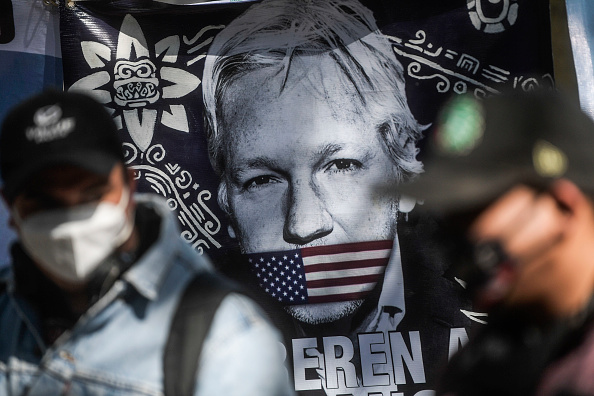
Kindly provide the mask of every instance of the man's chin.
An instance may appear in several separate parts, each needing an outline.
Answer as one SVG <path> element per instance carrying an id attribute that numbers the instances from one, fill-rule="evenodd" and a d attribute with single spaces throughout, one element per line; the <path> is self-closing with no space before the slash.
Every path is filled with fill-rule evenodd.
<path id="1" fill-rule="evenodd" d="M 364 300 L 356 300 L 344 302 L 339 302 L 319 304 L 301 305 L 286 306 L 285 309 L 291 316 L 300 321 L 312 325 L 323 324 L 333 322 L 352 314 L 361 306 Z"/>

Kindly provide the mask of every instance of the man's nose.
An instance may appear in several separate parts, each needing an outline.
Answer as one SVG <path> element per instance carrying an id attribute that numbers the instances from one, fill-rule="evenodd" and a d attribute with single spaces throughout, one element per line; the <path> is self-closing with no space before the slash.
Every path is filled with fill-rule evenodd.
<path id="1" fill-rule="evenodd" d="M 288 199 L 288 206 L 283 233 L 284 240 L 289 243 L 301 245 L 306 244 L 316 239 L 322 238 L 332 232 L 333 228 L 333 221 L 331 215 L 326 209 L 325 203 L 319 192 L 318 188 L 310 182 L 297 182 L 292 185 Z"/>

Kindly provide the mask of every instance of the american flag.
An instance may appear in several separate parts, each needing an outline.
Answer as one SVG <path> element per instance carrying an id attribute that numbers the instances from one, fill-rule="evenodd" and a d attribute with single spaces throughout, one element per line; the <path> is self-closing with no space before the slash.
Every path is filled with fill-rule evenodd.
<path id="1" fill-rule="evenodd" d="M 257 278 L 260 286 L 264 291 L 279 302 L 287 305 L 313 303 L 325 303 L 360 299 L 373 289 L 382 276 L 389 259 L 393 241 L 388 241 L 376 241 L 314 247 L 307 247 L 291 250 L 250 254 L 246 255 L 251 269 Z"/>

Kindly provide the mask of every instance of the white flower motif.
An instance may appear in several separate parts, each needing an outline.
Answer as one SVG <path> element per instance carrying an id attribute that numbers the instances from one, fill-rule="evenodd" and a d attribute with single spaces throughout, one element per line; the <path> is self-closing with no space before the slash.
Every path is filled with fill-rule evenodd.
<path id="1" fill-rule="evenodd" d="M 183 132 L 189 132 L 188 118 L 185 107 L 178 100 L 194 91 L 201 83 L 200 79 L 187 71 L 173 66 L 177 63 L 180 46 L 180 36 L 169 36 L 156 43 L 153 51 L 149 51 L 145 35 L 136 19 L 128 14 L 124 18 L 119 32 L 115 58 L 112 58 L 111 48 L 102 43 L 91 41 L 81 41 L 81 48 L 85 61 L 95 72 L 78 80 L 71 86 L 69 90 L 82 90 L 90 93 L 110 111 L 120 130 L 125 126 L 135 145 L 143 152 L 150 148 L 157 122 L 172 129 Z M 167 106 L 169 110 L 161 110 Z"/>

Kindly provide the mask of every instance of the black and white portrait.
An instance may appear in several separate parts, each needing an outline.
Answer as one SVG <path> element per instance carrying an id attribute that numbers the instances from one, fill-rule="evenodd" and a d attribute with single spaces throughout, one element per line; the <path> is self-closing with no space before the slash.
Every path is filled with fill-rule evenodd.
<path id="1" fill-rule="evenodd" d="M 402 67 L 393 54 L 388 40 L 379 33 L 369 10 L 356 1 L 309 2 L 305 1 L 271 1 L 253 7 L 241 17 L 235 20 L 215 38 L 205 65 L 203 88 L 208 125 L 209 145 L 212 161 L 220 175 L 219 202 L 231 219 L 232 229 L 244 253 L 283 251 L 303 247 L 385 240 L 394 241 L 394 253 L 381 271 L 395 285 L 402 281 L 396 229 L 399 213 L 408 212 L 414 204 L 401 198 L 396 191 L 380 192 L 382 186 L 395 185 L 419 173 L 423 167 L 416 159 L 417 149 L 415 144 L 421 135 L 421 129 L 408 108 L 405 96 Z M 334 321 L 353 313 L 361 304 L 361 299 L 346 299 L 338 302 L 287 306 L 297 320 L 312 324 Z M 391 328 L 395 328 L 404 311 L 403 296 L 391 289 L 389 296 L 381 295 L 378 309 L 388 306 L 392 308 Z M 381 315 L 377 315 L 366 330 L 376 330 L 382 321 Z M 337 273 L 337 278 L 355 275 Z"/>
<path id="2" fill-rule="evenodd" d="M 298 336 L 345 335 L 358 345 L 357 334 L 394 332 L 407 313 L 398 225 L 415 206 L 415 202 L 399 194 L 397 186 L 422 172 L 422 165 L 416 158 L 424 127 L 416 121 L 407 104 L 403 68 L 395 55 L 390 41 L 378 30 L 372 12 L 357 1 L 318 1 L 271 0 L 252 6 L 217 35 L 206 58 L 202 83 L 206 130 L 211 161 L 221 180 L 218 192 L 219 203 L 230 219 L 229 233 L 236 239 L 263 291 L 274 301 L 278 301 L 294 320 Z M 343 387 L 363 386 L 365 382 L 347 375 Z"/>

